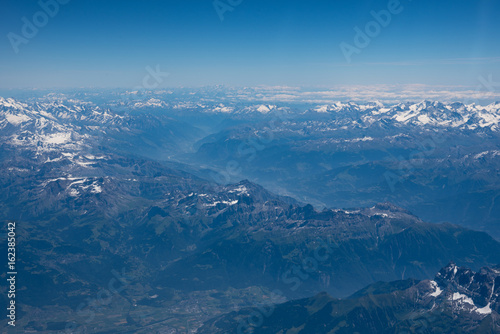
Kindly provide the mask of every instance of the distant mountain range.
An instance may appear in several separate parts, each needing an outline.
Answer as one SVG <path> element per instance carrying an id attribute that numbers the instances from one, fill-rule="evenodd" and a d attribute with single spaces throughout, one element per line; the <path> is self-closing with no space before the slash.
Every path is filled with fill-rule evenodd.
<path id="1" fill-rule="evenodd" d="M 124 124 L 120 119 L 124 112 L 132 115 L 136 110 L 169 110 L 174 113 L 179 112 L 186 114 L 198 113 L 219 114 L 242 117 L 246 115 L 290 115 L 294 116 L 303 115 L 322 114 L 336 120 L 336 126 L 349 125 L 355 128 L 372 126 L 375 122 L 382 122 L 386 125 L 391 123 L 395 125 L 413 125 L 423 127 L 456 128 L 469 130 L 486 129 L 498 132 L 500 120 L 500 102 L 495 102 L 488 105 L 466 104 L 458 102 L 452 103 L 443 103 L 435 101 L 424 101 L 417 103 L 402 103 L 391 105 L 385 105 L 379 102 L 374 102 L 363 104 L 351 102 L 339 102 L 327 105 L 312 105 L 300 107 L 293 105 L 258 104 L 210 103 L 190 100 L 181 101 L 171 98 L 175 101 L 167 101 L 153 97 L 136 96 L 132 95 L 129 100 L 122 96 L 109 98 L 102 102 L 97 99 L 80 99 L 69 97 L 46 97 L 42 99 L 32 99 L 21 101 L 16 99 L 0 97 L 0 109 L 5 120 L 4 126 L 9 123 L 15 126 L 40 117 L 65 122 L 83 122 L 98 125 L 111 125 L 120 126 Z M 156 113 L 157 117 L 163 116 Z"/>

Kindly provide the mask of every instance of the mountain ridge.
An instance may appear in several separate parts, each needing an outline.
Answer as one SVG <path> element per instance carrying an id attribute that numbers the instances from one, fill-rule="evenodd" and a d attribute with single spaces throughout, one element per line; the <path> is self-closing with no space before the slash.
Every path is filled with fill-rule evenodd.
<path id="1" fill-rule="evenodd" d="M 346 299 L 334 299 L 324 292 L 311 297 L 275 305 L 263 304 L 257 308 L 249 308 L 219 316 L 205 323 L 197 333 L 274 333 L 280 331 L 299 333 L 346 333 L 359 332 L 382 333 L 400 333 L 404 332 L 435 333 L 447 332 L 462 333 L 492 333 L 500 330 L 500 302 L 498 298 L 499 293 L 500 271 L 485 266 L 477 272 L 451 263 L 439 271 L 434 280 L 412 280 L 377 283 L 368 286 Z M 476 281 L 476 287 L 469 288 Z M 464 275 L 468 275 L 468 279 L 464 280 Z M 481 305 L 476 305 L 481 298 Z"/>

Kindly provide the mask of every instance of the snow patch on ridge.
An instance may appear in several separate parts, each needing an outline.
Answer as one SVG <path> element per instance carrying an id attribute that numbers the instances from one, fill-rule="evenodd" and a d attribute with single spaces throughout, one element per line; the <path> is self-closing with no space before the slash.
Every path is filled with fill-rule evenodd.
<path id="1" fill-rule="evenodd" d="M 436 281 L 430 281 L 431 286 L 436 290 L 434 292 L 429 295 L 433 297 L 438 297 L 443 292 L 442 289 L 440 289 Z"/>
<path id="2" fill-rule="evenodd" d="M 481 314 L 491 314 L 492 311 L 490 307 L 490 303 L 488 303 L 485 307 L 481 308 L 479 308 L 475 311 L 478 313 Z"/>
<path id="3" fill-rule="evenodd" d="M 5 114 L 5 117 L 8 122 L 13 125 L 17 125 L 16 126 L 22 123 L 30 120 L 29 116 L 23 115 Z"/>

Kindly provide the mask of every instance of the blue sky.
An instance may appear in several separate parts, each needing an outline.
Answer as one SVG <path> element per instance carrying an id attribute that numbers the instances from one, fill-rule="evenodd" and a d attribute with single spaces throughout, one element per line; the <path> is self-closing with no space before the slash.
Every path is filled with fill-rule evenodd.
<path id="1" fill-rule="evenodd" d="M 349 63 L 339 47 L 342 42 L 354 46 L 355 26 L 365 31 L 366 25 L 375 20 L 370 11 L 387 10 L 392 1 L 337 1 L 225 0 L 218 0 L 233 10 L 224 12 L 222 22 L 211 0 L 146 1 L 108 0 L 73 0 L 59 6 L 58 13 L 41 25 L 35 36 L 18 45 L 16 53 L 8 36 L 23 36 L 23 16 L 31 23 L 42 7 L 37 1 L 6 0 L 0 14 L 0 88 L 29 88 L 130 87 L 140 85 L 147 72 L 145 67 L 159 67 L 170 74 L 160 85 L 167 87 L 215 85 L 241 86 L 274 85 L 331 87 L 340 85 L 413 84 L 457 86 L 476 86 L 480 75 L 491 75 L 500 82 L 500 44 L 497 39 L 500 28 L 500 1 L 446 1 L 400 0 L 398 13 L 391 14 L 390 23 L 376 31 L 367 46 L 352 55 Z M 41 0 L 48 3 L 56 0 Z"/>

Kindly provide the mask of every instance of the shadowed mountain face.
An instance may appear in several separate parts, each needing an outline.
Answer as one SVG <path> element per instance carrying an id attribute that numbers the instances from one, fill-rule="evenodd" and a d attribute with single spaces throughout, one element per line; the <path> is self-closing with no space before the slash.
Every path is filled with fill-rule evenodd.
<path id="1" fill-rule="evenodd" d="M 293 108 L 247 105 L 238 107 L 229 116 L 223 106 L 191 104 L 184 108 L 179 100 L 175 105 L 147 100 L 136 103 L 106 100 L 102 102 L 66 99 L 28 102 L 0 99 L 0 219 L 16 221 L 20 278 L 17 290 L 26 291 L 18 300 L 20 313 L 19 327 L 29 330 L 51 332 L 61 330 L 140 332 L 163 329 L 180 331 L 201 326 L 203 322 L 217 315 L 261 303 L 278 291 L 281 301 L 309 297 L 324 290 L 333 297 L 345 297 L 374 282 L 402 279 L 429 279 L 450 261 L 475 269 L 500 263 L 500 243 L 487 234 L 448 223 L 440 224 L 428 223 L 382 196 L 381 188 L 365 181 L 377 180 L 392 162 L 386 160 L 362 181 L 351 177 L 353 171 L 366 171 L 365 166 L 354 161 L 377 157 L 378 153 L 358 155 L 360 147 L 371 140 L 357 140 L 345 129 L 327 130 L 331 125 L 309 127 L 304 118 L 338 117 L 310 110 L 305 114 Z M 234 159 L 218 146 L 225 142 L 229 150 L 239 151 L 233 137 L 239 134 L 238 142 L 269 122 L 277 112 L 296 120 L 277 120 L 273 140 L 246 163 Z M 466 192 L 473 188 L 484 194 L 493 194 L 495 174 L 485 170 L 494 170 L 496 155 L 492 152 L 479 156 L 466 172 L 482 166 L 476 182 L 466 173 L 456 187 Z M 327 178 L 318 180 L 308 167 L 299 173 L 287 159 L 277 162 L 285 156 L 312 164 L 320 154 L 330 154 L 341 161 Z M 424 174 L 412 179 L 418 186 L 407 188 L 408 198 L 428 198 L 424 193 L 438 193 L 450 185 L 438 177 L 431 180 Z M 494 138 L 496 129 L 493 125 L 475 130 L 464 124 L 446 128 L 462 137 L 461 145 L 473 138 L 476 145 L 481 137 Z M 285 194 L 296 194 L 282 187 L 283 176 L 294 190 L 305 194 L 300 201 L 273 193 L 255 182 L 242 180 L 250 169 L 261 172 L 257 178 L 268 184 L 274 178 L 274 188 Z M 389 118 L 377 129 L 368 120 L 362 130 L 396 134 L 416 126 L 397 120 L 398 110 Z M 323 209 L 307 204 L 306 197 L 318 204 L 317 194 L 331 194 L 351 205 L 352 209 Z M 213 173 L 222 162 L 226 173 L 238 181 L 231 183 Z M 359 117 L 384 108 L 374 104 L 372 109 L 358 110 L 350 116 Z M 414 132 L 406 143 L 387 141 L 401 147 L 420 139 Z M 439 174 L 445 163 L 435 168 L 425 162 L 422 168 Z M 485 195 L 491 209 L 492 216 L 498 202 Z M 365 186 L 372 191 L 365 202 L 355 196 L 366 196 Z M 265 168 L 259 163 L 274 164 L 272 174 Z M 320 137 L 327 141 L 318 149 L 314 148 Z M 303 190 L 307 187 L 317 187 L 316 195 Z M 227 160 L 234 162 L 229 169 L 238 173 L 228 173 Z M 179 160 L 161 160 L 173 155 Z"/>
<path id="2" fill-rule="evenodd" d="M 368 286 L 346 299 L 336 299 L 323 292 L 312 297 L 276 305 L 268 303 L 255 308 L 245 309 L 215 318 L 204 325 L 197 333 L 312 333 L 455 333 L 495 333 L 500 331 L 500 270 L 486 267 L 475 273 L 468 268 L 458 267 L 452 263 L 439 271 L 434 280 L 426 280 L 420 281 L 411 279 L 387 283 L 379 282 Z"/>

